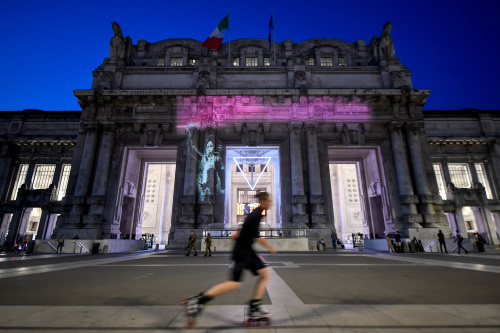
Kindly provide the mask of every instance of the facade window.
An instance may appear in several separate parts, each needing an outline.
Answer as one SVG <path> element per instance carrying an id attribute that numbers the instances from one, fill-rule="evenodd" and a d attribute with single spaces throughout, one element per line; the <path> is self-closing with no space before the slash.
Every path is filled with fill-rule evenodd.
<path id="1" fill-rule="evenodd" d="M 479 182 L 485 187 L 486 194 L 488 199 L 493 199 L 493 195 L 488 181 L 486 175 L 485 168 L 484 170 L 484 165 L 481 163 L 475 163 L 474 165 L 478 178 Z"/>
<path id="2" fill-rule="evenodd" d="M 183 66 L 183 58 L 181 57 L 172 57 L 170 62 L 170 66 Z"/>
<path id="3" fill-rule="evenodd" d="M 438 186 L 439 194 L 443 200 L 444 200 L 448 199 L 447 198 L 446 192 L 447 193 L 443 174 L 441 164 L 437 163 L 433 163 L 433 167 L 436 179 Z"/>
<path id="4" fill-rule="evenodd" d="M 270 66 L 271 64 L 270 58 L 269 57 L 265 57 L 264 60 L 264 66 Z"/>
<path id="5" fill-rule="evenodd" d="M 238 57 L 234 57 L 233 60 L 233 66 L 238 67 L 240 66 L 240 58 Z"/>
<path id="6" fill-rule="evenodd" d="M 56 165 L 46 164 L 35 165 L 35 174 L 33 184 L 33 189 L 47 189 L 52 183 Z"/>
<path id="7" fill-rule="evenodd" d="M 62 167 L 61 174 L 58 186 L 57 201 L 61 201 L 65 195 L 68 183 L 71 168 L 71 164 L 64 164 Z"/>
<path id="8" fill-rule="evenodd" d="M 471 178 L 467 163 L 449 163 L 448 166 L 452 183 L 458 188 L 471 188 Z"/>
<path id="9" fill-rule="evenodd" d="M 320 65 L 323 66 L 333 66 L 333 61 L 331 57 L 322 57 L 320 60 Z"/>
<path id="10" fill-rule="evenodd" d="M 315 61 L 314 58 L 310 57 L 312 58 L 309 58 L 309 64 L 310 66 L 314 66 L 315 65 Z"/>
<path id="11" fill-rule="evenodd" d="M 25 182 L 29 165 L 27 164 L 21 164 L 19 168 L 18 174 L 16 180 L 14 187 L 12 191 L 11 200 L 16 200 L 18 192 L 18 190 Z"/>
<path id="12" fill-rule="evenodd" d="M 163 58 L 158 58 L 157 66 L 165 66 L 165 59 Z"/>
<path id="13" fill-rule="evenodd" d="M 194 66 L 196 63 L 196 59 L 194 58 L 190 58 L 189 60 L 189 64 L 190 66 Z"/>
<path id="14" fill-rule="evenodd" d="M 251 67 L 258 66 L 258 58 L 256 57 L 250 57 L 246 58 L 246 65 L 247 67 Z"/>
<path id="15" fill-rule="evenodd" d="M 338 61 L 338 66 L 346 66 L 346 60 L 345 56 L 339 56 Z"/>

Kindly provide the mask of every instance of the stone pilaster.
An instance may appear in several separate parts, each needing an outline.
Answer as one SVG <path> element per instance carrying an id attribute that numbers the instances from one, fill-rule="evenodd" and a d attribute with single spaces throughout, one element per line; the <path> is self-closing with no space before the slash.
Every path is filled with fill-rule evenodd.
<path id="1" fill-rule="evenodd" d="M 411 180 L 408 162 L 401 130 L 401 125 L 397 122 L 390 122 L 388 126 L 390 136 L 395 167 L 401 206 L 405 228 L 421 228 L 422 216 L 418 214 L 416 205 L 418 202 L 418 196 L 415 196 Z"/>
<path id="2" fill-rule="evenodd" d="M 411 165 L 413 172 L 415 185 L 419 195 L 420 207 L 420 212 L 422 213 L 424 221 L 424 227 L 439 227 L 439 216 L 437 216 L 433 205 L 434 199 L 428 181 L 422 152 L 420 136 L 422 133 L 423 128 L 419 125 L 415 124 L 410 124 L 405 127 L 409 154 L 411 159 Z"/>
<path id="3" fill-rule="evenodd" d="M 288 125 L 290 141 L 291 180 L 292 190 L 292 217 L 293 223 L 300 223 L 304 224 L 308 223 L 305 206 L 307 203 L 307 198 L 305 194 L 304 186 L 302 158 L 301 135 L 302 124 L 298 123 L 292 123 Z"/>
<path id="4" fill-rule="evenodd" d="M 98 135 L 98 126 L 89 126 L 87 129 L 86 139 L 81 161 L 77 180 L 73 200 L 72 214 L 77 216 L 82 214 L 84 210 L 85 197 L 87 196 L 90 184 L 90 179 L 92 174 L 95 158 Z M 80 222 L 79 218 L 73 220 L 79 220 L 72 222 Z"/>
<path id="5" fill-rule="evenodd" d="M 89 215 L 98 215 L 102 216 L 106 199 L 107 187 L 108 183 L 111 159 L 114 143 L 116 127 L 112 126 L 105 126 L 102 136 L 94 180 L 92 188 L 92 198 L 98 198 L 105 203 L 104 204 L 96 203 L 100 200 L 91 199 L 95 202 L 90 205 Z"/>
<path id="6" fill-rule="evenodd" d="M 318 142 L 316 130 L 316 124 L 312 123 L 305 124 L 306 130 L 307 154 L 309 186 L 309 197 L 311 221 L 313 227 L 324 227 L 326 221 L 325 218 L 324 199 L 321 178 L 321 174 L 318 149 Z"/>
<path id="7" fill-rule="evenodd" d="M 214 222 L 215 188 L 215 161 L 216 157 L 215 150 L 215 128 L 211 126 L 207 126 L 205 129 L 204 138 L 204 143 L 203 152 L 200 163 L 199 177 L 198 182 L 201 186 L 200 191 L 200 213 L 197 222 L 198 225 L 207 225 Z"/>
<path id="8" fill-rule="evenodd" d="M 27 186 L 27 189 L 32 189 L 33 183 L 33 178 L 35 170 L 36 165 L 36 161 L 35 159 L 32 161 L 30 161 L 24 184 L 28 185 Z M 20 185 L 22 185 L 21 183 Z"/>
<path id="9" fill-rule="evenodd" d="M 182 196 L 180 201 L 182 209 L 181 214 L 179 217 L 179 224 L 188 227 L 193 227 L 195 223 L 197 186 L 197 181 L 199 157 L 199 150 L 198 146 L 199 138 L 199 129 L 195 126 L 190 126 L 186 131 L 186 160 L 184 174 L 184 183 Z"/>

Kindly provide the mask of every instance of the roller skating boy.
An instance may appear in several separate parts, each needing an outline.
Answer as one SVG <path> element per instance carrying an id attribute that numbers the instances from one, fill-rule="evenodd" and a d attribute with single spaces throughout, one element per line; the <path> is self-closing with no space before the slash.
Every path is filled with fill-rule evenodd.
<path id="1" fill-rule="evenodd" d="M 276 253 L 276 249 L 263 238 L 259 237 L 259 229 L 263 211 L 269 209 L 271 202 L 268 192 L 260 192 L 255 196 L 258 198 L 260 206 L 254 209 L 247 217 L 240 231 L 232 238 L 236 240 L 233 251 L 232 258 L 234 262 L 234 267 L 229 280 L 225 282 L 218 284 L 199 294 L 188 298 L 182 301 L 181 305 L 185 306 L 185 314 L 188 319 L 187 327 L 189 328 L 194 326 L 205 305 L 214 298 L 229 292 L 240 288 L 242 283 L 241 280 L 242 274 L 245 269 L 249 270 L 255 275 L 259 276 L 252 298 L 249 302 L 248 318 L 245 323 L 247 326 L 251 326 L 270 323 L 268 313 L 262 309 L 262 297 L 265 291 L 270 275 L 269 269 L 265 265 L 263 261 L 258 257 L 252 247 L 253 242 L 256 241 L 265 247 L 272 253 Z"/>

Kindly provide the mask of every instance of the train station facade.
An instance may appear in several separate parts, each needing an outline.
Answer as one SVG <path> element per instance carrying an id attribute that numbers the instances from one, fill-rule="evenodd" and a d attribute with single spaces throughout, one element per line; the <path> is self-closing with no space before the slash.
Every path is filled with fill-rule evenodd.
<path id="1" fill-rule="evenodd" d="M 408 238 L 432 239 L 440 229 L 448 235 L 458 229 L 462 234 L 478 232 L 490 243 L 498 244 L 500 229 L 500 138 L 500 112 L 472 110 L 446 111 L 422 111 L 431 91 L 412 87 L 411 73 L 395 55 L 389 21 L 380 35 L 373 37 L 369 44 L 362 40 L 347 42 L 334 39 L 312 39 L 296 43 L 290 40 L 272 44 L 262 39 L 242 39 L 223 44 L 219 50 L 205 49 L 200 41 L 189 39 L 169 39 L 151 43 L 140 39 L 135 46 L 114 24 L 109 58 L 94 70 L 92 87 L 73 91 L 82 111 L 57 112 L 29 110 L 0 113 L 0 198 L 1 242 L 13 243 L 20 235 L 44 240 L 59 237 L 89 239 L 139 239 L 144 234 L 154 235 L 154 243 L 183 247 L 190 230 L 236 230 L 256 204 L 254 195 L 261 190 L 272 194 L 273 206 L 264 214 L 263 227 L 280 236 L 303 229 L 310 240 L 327 239 L 334 229 L 346 243 L 354 232 L 375 240 L 397 230 Z"/>

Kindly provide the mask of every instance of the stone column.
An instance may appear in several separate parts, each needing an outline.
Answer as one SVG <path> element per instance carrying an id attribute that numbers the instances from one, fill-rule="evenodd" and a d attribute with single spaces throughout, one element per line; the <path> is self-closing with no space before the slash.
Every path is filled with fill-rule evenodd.
<path id="1" fill-rule="evenodd" d="M 496 211 L 492 213 L 494 219 L 495 225 L 495 229 L 496 237 L 497 241 L 500 240 L 500 212 Z M 493 235 L 493 231 L 492 229 L 492 233 Z"/>
<path id="2" fill-rule="evenodd" d="M 89 189 L 90 181 L 93 169 L 96 151 L 98 132 L 97 126 L 89 126 L 87 129 L 86 139 L 81 161 L 73 199 L 74 200 L 71 215 L 81 215 L 84 210 L 83 206 Z M 80 219 L 78 218 L 76 222 L 79 222 Z"/>
<path id="3" fill-rule="evenodd" d="M 33 183 L 33 178 L 35 170 L 36 162 L 36 160 L 32 160 L 34 161 L 30 161 L 28 169 L 24 183 L 25 184 L 27 185 L 27 189 L 30 190 L 32 189 Z M 22 185 L 21 183 L 20 185 Z"/>
<path id="4" fill-rule="evenodd" d="M 89 199 L 91 204 L 89 212 L 89 215 L 95 215 L 102 216 L 106 202 L 106 195 L 110 169 L 111 157 L 114 145 L 115 132 L 116 128 L 113 126 L 105 126 L 102 136 L 94 180 L 92 188 L 92 195 Z"/>
<path id="5" fill-rule="evenodd" d="M 207 225 L 214 222 L 215 185 L 215 129 L 211 126 L 207 126 L 205 130 L 203 152 L 200 163 L 200 170 L 198 182 L 201 186 L 200 191 L 200 200 L 201 204 L 200 209 L 200 213 L 197 220 L 198 225 Z"/>
<path id="6" fill-rule="evenodd" d="M 390 136 L 397 180 L 402 212 L 403 214 L 403 221 L 405 224 L 405 228 L 422 228 L 419 223 L 423 222 L 421 215 L 417 213 L 416 203 L 418 203 L 418 197 L 414 193 L 409 171 L 409 167 L 401 131 L 401 125 L 397 122 L 392 122 L 388 124 Z"/>
<path id="7" fill-rule="evenodd" d="M 411 162 L 416 188 L 419 195 L 420 207 L 420 212 L 422 213 L 424 221 L 424 227 L 431 227 L 438 228 L 439 217 L 437 216 L 433 205 L 434 199 L 429 185 L 422 152 L 420 136 L 423 129 L 420 125 L 412 124 L 407 126 L 406 127 L 406 135 Z"/>
<path id="8" fill-rule="evenodd" d="M 182 207 L 182 211 L 178 221 L 182 224 L 186 224 L 190 226 L 193 226 L 195 222 L 196 206 L 197 183 L 199 156 L 200 155 L 198 146 L 199 138 L 199 129 L 195 126 L 189 126 L 186 131 L 186 161 L 184 173 L 184 179 L 183 194 L 180 200 Z"/>
<path id="9" fill-rule="evenodd" d="M 484 206 L 480 207 L 473 207 L 473 210 L 476 209 L 478 210 L 478 214 L 481 218 L 483 224 L 482 229 L 484 229 L 483 233 L 486 237 L 484 238 L 492 244 L 498 245 L 500 243 L 498 238 L 497 229 L 493 220 L 491 212 L 489 208 Z"/>
<path id="10" fill-rule="evenodd" d="M 47 239 L 47 233 L 48 219 L 50 215 L 49 210 L 48 212 L 48 207 L 42 207 L 42 213 L 40 217 L 39 225 L 37 230 L 36 239 Z"/>
<path id="11" fill-rule="evenodd" d="M 477 172 L 475 168 L 474 158 L 470 157 L 469 160 L 468 165 L 471 176 L 472 184 L 471 188 L 477 188 L 478 183 L 480 182 L 478 176 Z M 484 186 L 486 186 L 486 184 L 481 184 Z"/>
<path id="12" fill-rule="evenodd" d="M 291 174 L 292 196 L 292 212 L 293 214 L 292 219 L 293 223 L 298 223 L 307 224 L 308 220 L 306 213 L 305 204 L 307 204 L 307 198 L 305 194 L 304 187 L 301 139 L 301 131 L 302 125 L 299 123 L 292 123 L 288 125 L 290 141 L 290 160 Z"/>
<path id="13" fill-rule="evenodd" d="M 316 124 L 312 123 L 305 124 L 306 130 L 307 154 L 309 186 L 309 196 L 311 220 L 312 225 L 318 227 L 324 226 L 325 222 L 324 199 L 322 189 L 322 183 L 318 149 L 318 145 L 316 129 Z"/>
<path id="14" fill-rule="evenodd" d="M 467 230 L 464 219 L 462 210 L 463 206 L 461 205 L 456 205 L 455 213 L 456 223 L 458 225 L 459 229 L 460 232 L 463 237 L 466 238 Z M 453 233 L 456 234 L 456 230 L 453 230 Z"/>

